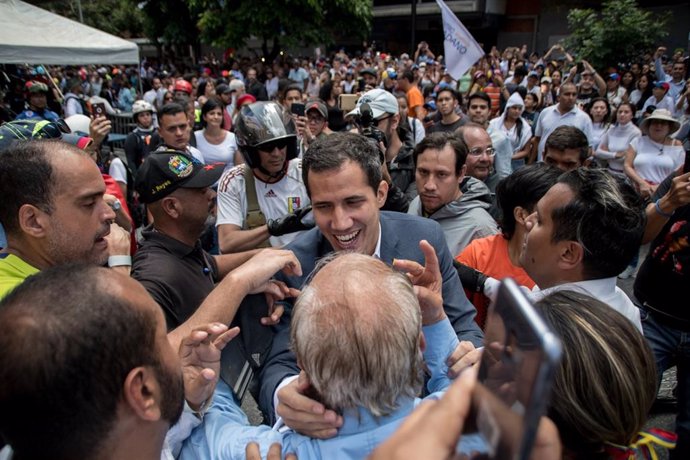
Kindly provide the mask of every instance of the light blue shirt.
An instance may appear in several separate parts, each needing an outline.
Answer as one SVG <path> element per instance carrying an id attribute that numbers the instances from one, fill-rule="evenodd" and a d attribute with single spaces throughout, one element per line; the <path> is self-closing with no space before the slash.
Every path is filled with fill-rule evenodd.
<path id="1" fill-rule="evenodd" d="M 214 403 L 205 416 L 203 424 L 197 428 L 185 443 L 180 459 L 244 459 L 246 445 L 250 442 L 258 442 L 263 459 L 272 443 L 281 443 L 283 455 L 294 452 L 299 459 L 341 459 L 364 458 L 376 447 L 393 434 L 403 420 L 422 400 L 418 398 L 400 398 L 398 407 L 391 415 L 376 418 L 368 410 L 361 408 L 346 410 L 344 414 L 344 422 L 336 437 L 325 440 L 308 438 L 285 427 L 250 426 L 246 416 L 234 400 L 228 386 L 219 381 L 214 397 Z M 449 321 L 445 320 L 423 328 L 427 346 L 424 357 L 432 375 L 428 385 L 429 391 L 433 393 L 427 398 L 438 398 L 440 393 L 435 393 L 446 389 L 450 383 L 446 360 L 459 343 L 456 335 Z M 478 436 L 463 436 L 463 451 L 481 450 L 481 443 Z"/>
<path id="2" fill-rule="evenodd" d="M 543 155 L 546 141 L 551 133 L 558 127 L 563 125 L 576 127 L 582 131 L 586 136 L 590 146 L 594 145 L 593 128 L 591 118 L 582 110 L 575 106 L 568 112 L 561 114 L 558 109 L 558 105 L 554 105 L 544 109 L 541 113 L 536 123 L 534 133 L 535 137 L 540 137 L 538 148 L 538 161 L 543 161 Z"/>

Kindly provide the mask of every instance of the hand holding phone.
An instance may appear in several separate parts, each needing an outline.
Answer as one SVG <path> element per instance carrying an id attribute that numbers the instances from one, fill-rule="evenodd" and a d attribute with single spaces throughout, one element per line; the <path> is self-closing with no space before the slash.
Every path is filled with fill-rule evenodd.
<path id="1" fill-rule="evenodd" d="M 485 347 L 479 369 L 479 380 L 473 396 L 476 426 L 487 447 L 490 458 L 527 460 L 533 447 L 540 420 L 547 407 L 553 376 L 560 360 L 561 350 L 560 342 L 539 316 L 514 281 L 507 279 L 501 283 L 496 301 L 490 308 L 487 319 L 485 333 Z"/>
<path id="2" fill-rule="evenodd" d="M 92 104 L 94 118 L 106 117 L 107 115 L 105 104 L 105 103 L 101 102 L 97 102 Z"/>
<path id="3" fill-rule="evenodd" d="M 291 113 L 301 117 L 305 116 L 305 105 L 306 104 L 302 103 L 293 102 L 290 107 Z"/>

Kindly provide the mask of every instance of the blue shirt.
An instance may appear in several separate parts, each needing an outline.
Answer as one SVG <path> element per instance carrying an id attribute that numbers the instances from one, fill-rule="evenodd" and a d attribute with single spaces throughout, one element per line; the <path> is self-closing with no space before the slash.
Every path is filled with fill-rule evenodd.
<path id="1" fill-rule="evenodd" d="M 422 400 L 418 398 L 401 397 L 397 409 L 388 416 L 376 418 L 365 408 L 348 409 L 343 413 L 344 422 L 336 437 L 324 440 L 306 437 L 285 427 L 249 426 L 247 418 L 235 401 L 228 386 L 220 381 L 214 395 L 214 403 L 205 416 L 203 424 L 197 428 L 183 446 L 180 459 L 244 459 L 246 445 L 250 442 L 257 442 L 260 447 L 262 458 L 266 456 L 271 443 L 281 443 L 283 454 L 294 453 L 301 459 L 341 459 L 364 458 L 376 447 L 393 434 L 403 420 Z M 429 391 L 433 393 L 427 398 L 439 398 L 439 392 L 446 389 L 450 383 L 447 373 L 446 359 L 458 345 L 458 338 L 449 321 L 445 320 L 423 328 L 427 346 L 424 357 L 432 375 L 428 385 Z M 472 441 L 472 436 L 466 437 L 468 442 Z M 476 445 L 467 449 L 475 449 Z"/>
<path id="2" fill-rule="evenodd" d="M 53 122 L 57 121 L 60 117 L 58 114 L 48 109 L 45 109 L 41 112 L 26 109 L 19 114 L 14 120 L 35 119 L 41 119 Z"/>

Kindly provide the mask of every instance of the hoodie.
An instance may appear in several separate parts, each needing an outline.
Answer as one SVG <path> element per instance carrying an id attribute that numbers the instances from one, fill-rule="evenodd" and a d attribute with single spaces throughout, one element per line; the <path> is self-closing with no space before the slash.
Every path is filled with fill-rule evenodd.
<path id="1" fill-rule="evenodd" d="M 472 177 L 466 177 L 460 185 L 462 195 L 456 200 L 448 203 L 428 217 L 438 222 L 443 230 L 450 251 L 454 258 L 473 240 L 498 233 L 497 224 L 488 211 L 491 206 L 491 194 L 487 186 L 481 181 Z M 408 213 L 413 215 L 424 216 L 421 202 L 419 196 L 411 202 Z"/>

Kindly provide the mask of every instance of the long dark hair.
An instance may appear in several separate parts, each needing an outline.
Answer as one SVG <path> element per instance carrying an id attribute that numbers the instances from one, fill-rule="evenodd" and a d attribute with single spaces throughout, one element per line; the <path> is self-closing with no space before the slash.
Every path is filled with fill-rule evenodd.
<path id="1" fill-rule="evenodd" d="M 647 88 L 643 91 L 639 100 L 636 105 L 636 110 L 642 110 L 643 107 L 647 99 L 652 96 L 653 83 L 655 79 L 651 72 L 646 74 L 642 74 L 636 82 L 636 86 L 638 85 L 643 76 L 647 78 L 648 83 Z"/>

